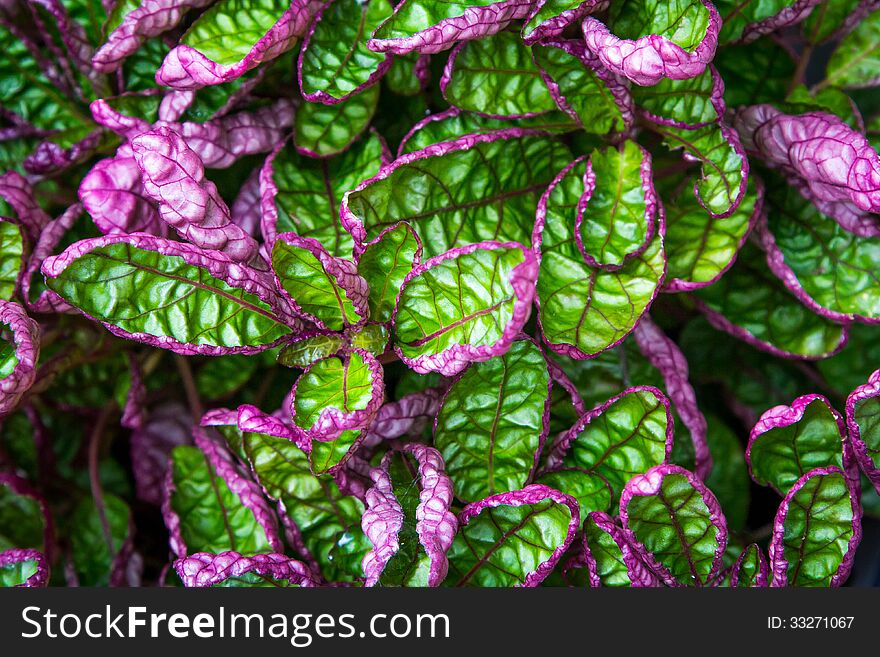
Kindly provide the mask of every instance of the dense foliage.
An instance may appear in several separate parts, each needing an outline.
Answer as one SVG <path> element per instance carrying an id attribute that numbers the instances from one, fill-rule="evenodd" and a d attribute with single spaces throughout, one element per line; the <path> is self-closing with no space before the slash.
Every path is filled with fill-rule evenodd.
<path id="1" fill-rule="evenodd" d="M 880 369 L 880 235 L 880 4 L 875 0 L 477 0 L 462 3 L 428 0 L 138 0 L 4 0 L 0 13 L 0 585 L 373 586 L 837 586 L 848 580 L 865 523 L 880 510 Z"/>

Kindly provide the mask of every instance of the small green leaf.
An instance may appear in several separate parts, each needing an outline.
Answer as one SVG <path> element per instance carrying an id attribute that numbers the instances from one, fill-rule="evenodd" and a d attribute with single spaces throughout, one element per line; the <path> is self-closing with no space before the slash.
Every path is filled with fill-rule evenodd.
<path id="1" fill-rule="evenodd" d="M 37 559 L 32 558 L 0 566 L 0 588 L 15 587 L 22 585 L 32 576 L 37 572 L 39 565 Z"/>
<path id="2" fill-rule="evenodd" d="M 778 406 L 767 411 L 752 430 L 747 451 L 747 456 L 753 480 L 762 485 L 769 485 L 781 492 L 788 490 L 802 476 L 812 469 L 832 465 L 842 467 L 843 428 L 841 418 L 823 396 L 807 395 L 793 401 L 790 407 Z"/>
<path id="3" fill-rule="evenodd" d="M 384 322 L 390 321 L 399 291 L 406 276 L 419 261 L 421 254 L 421 245 L 415 233 L 409 225 L 402 223 L 383 232 L 377 240 L 367 244 L 358 261 L 358 273 L 368 282 L 370 290 L 369 301 L 370 317 L 373 321 Z"/>
<path id="4" fill-rule="evenodd" d="M 450 387 L 437 418 L 433 444 L 441 452 L 457 498 L 464 501 L 474 501 L 493 494 L 520 489 L 527 483 L 535 467 L 536 455 L 542 446 L 548 430 L 544 415 L 548 401 L 550 377 L 543 354 L 531 341 L 515 342 L 507 353 L 484 362 L 474 364 Z"/>
<path id="5" fill-rule="evenodd" d="M 111 537 L 112 549 L 108 544 L 100 514 L 92 497 L 84 498 L 74 510 L 70 519 L 70 547 L 73 567 L 81 586 L 107 586 L 110 582 L 114 562 L 131 529 L 131 511 L 126 503 L 114 495 L 104 493 L 104 512 Z"/>
<path id="6" fill-rule="evenodd" d="M 278 357 L 278 363 L 287 367 L 304 369 L 318 361 L 337 354 L 343 347 L 345 342 L 342 336 L 334 333 L 322 333 L 306 337 L 287 344 L 280 351 Z"/>
<path id="7" fill-rule="evenodd" d="M 351 334 L 350 339 L 351 346 L 356 349 L 362 349 L 376 356 L 380 356 L 385 352 L 389 342 L 390 336 L 390 332 L 388 326 L 383 323 L 367 323 L 363 327 Z"/>

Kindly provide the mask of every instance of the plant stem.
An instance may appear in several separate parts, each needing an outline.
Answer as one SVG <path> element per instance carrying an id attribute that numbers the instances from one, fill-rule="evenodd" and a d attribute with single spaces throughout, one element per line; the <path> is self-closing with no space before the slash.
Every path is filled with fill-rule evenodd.
<path id="1" fill-rule="evenodd" d="M 798 60 L 794 74 L 787 90 L 787 94 L 791 94 L 797 86 L 803 83 L 805 76 L 813 50 L 813 45 L 808 45 L 804 47 Z"/>
<path id="2" fill-rule="evenodd" d="M 113 545 L 111 529 L 106 515 L 103 492 L 100 481 L 99 472 L 99 456 L 102 438 L 111 415 L 114 411 L 116 406 L 114 401 L 104 406 L 99 415 L 89 437 L 88 450 L 88 467 L 91 492 L 97 509 L 109 554 L 113 556 Z"/>
<path id="3" fill-rule="evenodd" d="M 197 425 L 200 422 L 204 412 L 199 396 L 190 364 L 187 359 L 183 356 L 175 354 L 175 360 L 184 388 L 191 414 Z"/>

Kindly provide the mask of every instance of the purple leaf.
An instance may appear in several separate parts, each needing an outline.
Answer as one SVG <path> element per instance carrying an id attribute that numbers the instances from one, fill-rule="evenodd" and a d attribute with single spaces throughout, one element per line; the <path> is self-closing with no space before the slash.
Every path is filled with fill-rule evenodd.
<path id="1" fill-rule="evenodd" d="M 40 350 L 40 329 L 38 324 L 30 318 L 19 304 L 8 301 L 0 301 L 0 327 L 11 333 L 11 338 L 6 338 L 0 357 L 0 407 L 0 416 L 6 415 L 13 411 L 21 398 L 34 382 L 36 375 L 36 368 Z"/>
<path id="2" fill-rule="evenodd" d="M 876 370 L 871 374 L 866 383 L 853 390 L 847 398 L 846 405 L 846 423 L 850 440 L 858 463 L 862 470 L 880 494 L 880 459 L 877 454 L 877 429 L 871 418 L 880 396 L 880 370 Z M 862 423 L 861 419 L 864 424 L 864 435 Z"/>
<path id="3" fill-rule="evenodd" d="M 405 522 L 415 520 L 415 529 L 420 544 L 428 558 L 427 586 L 437 586 L 446 577 L 448 566 L 446 554 L 454 539 L 458 524 L 456 517 L 449 511 L 452 501 L 452 482 L 444 472 L 444 461 L 437 449 L 414 443 L 400 447 L 401 453 L 413 455 L 418 465 L 419 502 L 415 510 L 415 518 L 406 518 L 405 512 L 396 496 L 390 468 L 395 452 L 390 450 L 382 460 L 381 464 L 371 472 L 372 486 L 366 493 L 366 507 L 362 519 L 362 529 L 373 544 L 373 549 L 365 555 L 362 566 L 366 577 L 365 586 L 375 586 L 389 562 L 401 549 L 400 534 Z M 394 482 L 401 486 L 406 482 Z"/>
<path id="4" fill-rule="evenodd" d="M 162 503 L 162 487 L 166 476 L 170 452 L 176 445 L 192 444 L 191 427 L 192 421 L 186 407 L 177 402 L 167 402 L 148 411 L 143 425 L 132 432 L 130 446 L 132 467 L 135 483 L 135 491 L 138 498 L 156 506 Z"/>
<path id="5" fill-rule="evenodd" d="M 28 309 L 33 312 L 42 313 L 59 313 L 72 312 L 73 308 L 53 291 L 47 289 L 40 292 L 36 299 L 31 298 L 31 287 L 34 282 L 34 277 L 40 270 L 44 260 L 54 252 L 66 233 L 80 216 L 82 212 L 82 205 L 74 204 L 59 217 L 49 222 L 42 231 L 32 251 L 26 268 L 22 275 L 21 294 Z"/>
<path id="6" fill-rule="evenodd" d="M 236 552 L 228 551 L 220 554 L 198 553 L 175 561 L 174 566 L 185 587 L 239 586 L 237 587 L 258 586 L 267 580 L 271 582 L 261 585 L 309 587 L 318 586 L 311 571 L 303 564 L 282 554 L 259 554 L 251 556 L 243 556 Z M 254 576 L 254 580 L 244 577 L 248 575 Z"/>
<path id="7" fill-rule="evenodd" d="M 256 242 L 232 221 L 228 208 L 213 183 L 204 179 L 204 166 L 198 155 L 189 147 L 182 136 L 165 127 L 140 135 L 132 140 L 132 151 L 143 176 L 144 190 L 159 206 L 160 216 L 185 239 L 200 247 L 224 252 L 232 259 L 244 262 L 255 256 L 257 251 Z"/>
<path id="8" fill-rule="evenodd" d="M 593 17 L 587 17 L 583 22 L 582 27 L 587 47 L 594 52 L 609 70 L 625 77 L 642 86 L 652 86 L 665 77 L 671 79 L 687 79 L 699 75 L 713 59 L 716 50 L 721 19 L 713 4 L 707 0 L 700 0 L 709 14 L 708 25 L 698 44 L 692 49 L 685 49 L 663 34 L 647 34 L 634 39 L 619 38 L 613 34 L 605 24 Z M 624 11 L 636 11 L 628 7 Z M 661 1 L 653 3 L 662 6 Z"/>
<path id="9" fill-rule="evenodd" d="M 0 198 L 7 202 L 17 214 L 9 219 L 25 228 L 28 234 L 35 240 L 39 235 L 42 229 L 50 220 L 49 215 L 40 207 L 35 198 L 34 192 L 27 180 L 15 171 L 8 171 L 0 176 Z"/>
<path id="10" fill-rule="evenodd" d="M 522 37 L 525 45 L 533 45 L 551 38 L 560 36 L 569 26 L 578 22 L 586 16 L 593 13 L 597 13 L 606 10 L 611 0 L 537 0 L 526 18 L 522 31 Z"/>
<path id="11" fill-rule="evenodd" d="M 584 522 L 584 539 L 582 543 L 582 558 L 576 562 L 577 566 L 587 567 L 590 587 L 611 586 L 612 582 L 606 581 L 603 585 L 603 576 L 607 577 L 608 573 L 602 572 L 610 565 L 616 566 L 613 552 L 606 557 L 603 553 L 610 547 L 619 551 L 619 564 L 623 566 L 624 571 L 631 587 L 658 587 L 661 583 L 646 563 L 646 556 L 642 547 L 629 541 L 623 528 L 618 525 L 611 516 L 603 512 L 591 512 Z M 593 548 L 590 547 L 589 533 L 593 535 Z M 606 540 L 611 542 L 610 546 L 603 545 Z M 600 563 L 606 568 L 599 568 Z"/>

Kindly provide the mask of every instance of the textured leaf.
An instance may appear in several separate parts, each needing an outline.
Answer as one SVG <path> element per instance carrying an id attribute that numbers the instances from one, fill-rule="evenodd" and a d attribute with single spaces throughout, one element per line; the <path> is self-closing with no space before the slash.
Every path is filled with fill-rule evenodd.
<path id="1" fill-rule="evenodd" d="M 805 587 L 816 586 L 840 586 L 848 578 L 855 556 L 855 550 L 861 538 L 861 508 L 856 494 L 850 490 L 847 476 L 835 466 L 810 470 L 795 482 L 782 502 L 777 513 L 769 549 L 772 587 L 791 586 Z"/>
<path id="2" fill-rule="evenodd" d="M 684 80 L 663 79 L 658 84 L 651 87 L 636 87 L 633 91 L 634 98 L 643 116 L 652 122 L 680 128 L 694 129 L 712 124 L 723 118 L 725 109 L 723 96 L 724 84 L 717 70 L 711 65 L 697 77 Z"/>
<path id="3" fill-rule="evenodd" d="M 355 433 L 369 425 L 383 401 L 384 385 L 381 365 L 368 353 L 358 350 L 345 355 L 341 358 L 331 357 L 312 364 L 300 377 L 294 386 L 291 410 L 295 424 L 305 430 L 317 441 L 334 441 L 346 434 Z"/>
<path id="4" fill-rule="evenodd" d="M 570 544 L 579 525 L 579 515 L 576 500 L 542 485 L 532 484 L 521 490 L 498 494 L 466 506 L 459 516 L 460 529 L 449 552 L 449 573 L 445 582 L 449 586 L 476 586 L 485 587 L 536 586 L 549 574 Z"/>
<path id="5" fill-rule="evenodd" d="M 536 202 L 553 175 L 569 158 L 566 148 L 556 140 L 519 129 L 493 133 L 467 136 L 452 142 L 445 142 L 402 156 L 344 197 L 340 211 L 343 224 L 354 235 L 357 245 L 374 238 L 386 227 L 400 221 L 407 221 L 417 233 L 425 249 L 425 256 L 435 256 L 451 248 L 485 240 L 506 240 L 526 243 L 532 230 Z"/>
<path id="6" fill-rule="evenodd" d="M 292 233 L 284 233 L 277 236 L 272 251 L 272 267 L 279 286 L 288 296 L 294 308 L 320 327 L 340 331 L 343 327 L 355 324 L 367 317 L 367 282 L 357 274 L 354 262 L 332 257 L 317 240 L 300 237 Z"/>
<path id="7" fill-rule="evenodd" d="M 563 467 L 543 474 L 536 479 L 536 483 L 546 485 L 556 490 L 563 490 L 577 500 L 580 514 L 585 517 L 588 513 L 609 511 L 612 501 L 612 491 L 608 482 L 603 477 L 580 468 L 573 467 L 567 468 Z"/>
<path id="8" fill-rule="evenodd" d="M 356 142 L 346 153 L 326 160 L 315 160 L 301 155 L 292 147 L 282 143 L 267 159 L 260 173 L 261 202 L 261 228 L 265 241 L 273 243 L 277 233 L 294 232 L 301 236 L 318 239 L 332 255 L 341 256 L 351 252 L 352 241 L 350 234 L 339 224 L 339 204 L 345 192 L 353 188 L 362 180 L 376 173 L 382 163 L 383 149 L 381 140 L 373 133 Z"/>
<path id="9" fill-rule="evenodd" d="M 846 421 L 849 435 L 855 455 L 862 470 L 877 490 L 880 491 L 880 427 L 877 423 L 878 410 L 880 410 L 880 374 L 876 370 L 868 379 L 866 383 L 858 387 L 848 396 L 846 404 Z"/>
<path id="10" fill-rule="evenodd" d="M 11 299 L 18 287 L 18 279 L 24 264 L 24 245 L 22 232 L 19 226 L 11 222 L 0 219 L 0 299 L 7 300 Z"/>
<path id="11" fill-rule="evenodd" d="M 252 353 L 267 348 L 298 325 L 293 318 L 278 314 L 272 306 L 277 304 L 271 282 L 258 273 L 216 252 L 204 251 L 192 246 L 140 234 L 106 236 L 76 243 L 59 256 L 47 259 L 42 266 L 49 288 L 87 315 L 101 322 L 114 334 L 186 354 Z M 127 299 L 127 305 L 120 305 L 119 299 Z"/>
<path id="12" fill-rule="evenodd" d="M 464 136 L 475 134 L 486 134 L 508 130 L 513 127 L 532 128 L 555 134 L 576 130 L 579 126 L 576 122 L 561 111 L 554 111 L 522 119 L 491 119 L 475 113 L 463 112 L 457 108 L 452 107 L 445 111 L 428 115 L 413 126 L 405 136 L 399 147 L 398 156 L 416 152 L 436 144 L 455 141 Z"/>
<path id="13" fill-rule="evenodd" d="M 617 344 L 630 332 L 653 301 L 664 276 L 665 262 L 661 226 L 645 251 L 617 271 L 607 271 L 587 266 L 577 245 L 573 229 L 573 219 L 584 188 L 585 159 L 580 158 L 562 170 L 540 200 L 533 239 L 533 248 L 541 258 L 537 288 L 538 318 L 544 340 L 553 351 L 574 358 L 587 358 Z"/>
<path id="14" fill-rule="evenodd" d="M 616 587 L 626 586 L 631 587 L 652 587 L 660 585 L 657 578 L 647 565 L 639 547 L 630 543 L 621 527 L 607 514 L 595 511 L 587 516 L 583 525 L 584 538 L 583 549 L 591 586 Z"/>
<path id="15" fill-rule="evenodd" d="M 185 587 L 221 587 L 244 588 L 271 587 L 277 588 L 298 587 L 311 587 L 316 585 L 306 567 L 301 563 L 280 554 L 259 554 L 248 557 L 233 551 L 228 551 L 220 554 L 198 553 L 176 561 L 173 565 Z"/>
<path id="16" fill-rule="evenodd" d="M 717 67 L 725 84 L 724 97 L 727 105 L 733 107 L 771 102 L 776 102 L 787 94 L 787 89 L 795 69 L 795 64 L 790 53 L 767 36 L 753 44 L 723 47 L 719 50 L 712 66 Z"/>
<path id="17" fill-rule="evenodd" d="M 540 0 L 535 5 L 528 16 L 522 30 L 522 38 L 528 46 L 548 38 L 561 35 L 568 26 L 577 22 L 589 13 L 597 13 L 607 7 L 609 0 Z"/>
<path id="18" fill-rule="evenodd" d="M 370 473 L 373 484 L 366 494 L 367 509 L 362 517 L 362 527 L 373 544 L 373 549 L 364 557 L 363 568 L 366 577 L 365 586 L 437 586 L 446 577 L 448 566 L 446 554 L 452 543 L 458 524 L 456 517 L 449 510 L 452 500 L 452 483 L 443 470 L 443 459 L 436 449 L 417 444 L 408 444 L 400 452 L 388 451 L 381 464 Z"/>
<path id="19" fill-rule="evenodd" d="M 731 571 L 731 587 L 752 588 L 763 588 L 769 585 L 769 564 L 761 548 L 754 543 L 745 548 L 738 558 Z"/>
<path id="20" fill-rule="evenodd" d="M 519 118 L 531 116 L 556 109 L 556 105 L 541 76 L 541 71 L 532 59 L 531 50 L 523 44 L 518 34 L 511 32 L 501 32 L 488 38 L 463 42 L 451 51 L 440 85 L 444 98 L 453 106 L 495 118 Z"/>
<path id="21" fill-rule="evenodd" d="M 664 77 L 672 79 L 686 79 L 701 74 L 715 54 L 721 20 L 713 4 L 706 0 L 672 0 L 665 2 L 654 0 L 636 0 L 632 2 L 613 4 L 610 11 L 608 26 L 593 17 L 586 17 L 582 26 L 587 47 L 594 52 L 608 69 L 644 86 L 654 85 Z"/>
<path id="22" fill-rule="evenodd" d="M 429 54 L 443 51 L 451 47 L 457 41 L 476 39 L 494 34 L 505 28 L 511 20 L 523 18 L 528 14 L 531 8 L 530 4 L 513 2 L 509 0 L 494 2 L 490 0 L 476 0 L 467 4 L 460 4 L 427 0 L 407 0 L 398 5 L 393 13 L 373 34 L 368 44 L 369 48 L 376 51 L 403 54 L 413 51 Z"/>
<path id="23" fill-rule="evenodd" d="M 738 208 L 744 197 L 748 181 L 749 163 L 737 132 L 721 122 L 693 130 L 689 130 L 668 126 L 656 125 L 655 129 L 664 136 L 664 142 L 669 149 L 681 150 L 684 158 L 689 161 L 699 162 L 701 167 L 701 178 L 694 183 L 694 192 L 702 206 L 715 218 L 727 218 Z"/>
<path id="24" fill-rule="evenodd" d="M 320 158 L 332 156 L 344 152 L 366 130 L 376 110 L 379 97 L 379 86 L 372 86 L 333 105 L 325 105 L 318 103 L 304 103 L 298 110 L 295 117 L 293 141 L 298 151 L 307 157 Z"/>
<path id="25" fill-rule="evenodd" d="M 298 67 L 299 84 L 305 99 L 312 102 L 336 103 L 374 83 L 386 72 L 391 64 L 391 57 L 369 50 L 366 44 L 372 33 L 392 12 L 392 4 L 387 0 L 369 0 L 362 2 L 355 0 L 333 0 L 325 4 L 317 13 L 300 51 Z"/>
<path id="26" fill-rule="evenodd" d="M 285 524 L 288 539 L 303 556 L 320 567 L 320 571 L 328 581 L 351 581 L 362 576 L 361 561 L 371 544 L 361 531 L 360 521 L 364 506 L 357 498 L 343 495 L 330 477 L 317 477 L 311 473 L 308 456 L 290 440 L 256 432 L 246 431 L 243 435 L 243 447 L 257 478 L 269 497 L 281 503 L 285 516 L 290 522 Z"/>
<path id="27" fill-rule="evenodd" d="M 576 120 L 581 127 L 588 132 L 602 135 L 612 131 L 622 131 L 632 125 L 634 109 L 631 95 L 623 82 L 605 70 L 599 61 L 579 40 L 551 40 L 532 46 L 532 54 L 557 105 Z"/>
<path id="28" fill-rule="evenodd" d="M 171 453 L 172 460 L 166 486 L 166 497 L 163 503 L 163 515 L 171 535 L 171 546 L 178 557 L 205 551 L 216 553 L 232 550 L 245 555 L 281 551 L 281 546 L 272 512 L 261 495 L 258 487 L 246 478 L 228 456 L 211 459 L 198 447 L 176 446 Z M 211 454 L 218 455 L 222 447 L 216 444 Z"/>
<path id="29" fill-rule="evenodd" d="M 158 204 L 161 218 L 177 230 L 181 237 L 199 247 L 223 252 L 233 259 L 244 262 L 250 260 L 257 252 L 257 243 L 231 220 L 229 209 L 212 182 L 205 180 L 203 163 L 196 153 L 179 134 L 166 127 L 140 134 L 131 141 L 132 152 L 141 171 L 145 193 Z"/>
<path id="30" fill-rule="evenodd" d="M 322 331 L 304 333 L 285 345 L 278 354 L 278 363 L 287 367 L 304 369 L 316 362 L 339 353 L 345 345 L 345 341 L 342 335 L 331 331 Z"/>
<path id="31" fill-rule="evenodd" d="M 880 33 L 880 11 L 874 11 L 856 25 L 855 29 L 840 42 L 828 62 L 826 83 L 844 88 L 857 88 L 875 86 L 880 83 Z"/>
<path id="32" fill-rule="evenodd" d="M 627 484 L 620 498 L 620 513 L 621 521 L 633 538 L 648 551 L 651 565 L 668 585 L 704 586 L 710 584 L 719 571 L 727 542 L 726 522 L 715 497 L 696 476 L 676 465 L 660 465 L 632 478 Z"/>
<path id="33" fill-rule="evenodd" d="M 712 217 L 708 211 L 700 205 L 698 199 L 685 186 L 671 197 L 660 192 L 666 217 L 666 241 L 668 265 L 665 287 L 671 291 L 688 291 L 712 285 L 732 266 L 748 235 L 760 216 L 764 205 L 763 185 L 757 177 L 752 177 L 742 202 L 729 217 L 722 219 Z"/>
<path id="34" fill-rule="evenodd" d="M 770 485 L 781 493 L 790 489 L 799 478 L 811 470 L 825 466 L 849 467 L 851 459 L 845 436 L 845 428 L 843 419 L 824 397 L 817 395 L 805 395 L 794 400 L 790 406 L 776 406 L 766 411 L 751 431 L 746 454 L 752 478 L 759 484 Z"/>
<path id="35" fill-rule="evenodd" d="M 833 320 L 846 322 L 854 319 L 871 323 L 880 322 L 880 281 L 875 274 L 874 263 L 880 255 L 880 237 L 859 238 L 822 213 L 793 188 L 786 188 L 781 192 L 770 195 L 766 222 L 759 222 L 758 231 L 770 268 L 799 300 L 815 312 Z"/>
<path id="36" fill-rule="evenodd" d="M 14 548 L 0 552 L 0 588 L 11 587 L 42 587 L 47 585 L 49 577 L 49 567 L 43 554 L 35 550 Z"/>
<path id="37" fill-rule="evenodd" d="M 168 54 L 156 75 L 156 82 L 181 90 L 194 89 L 235 79 L 264 62 L 275 58 L 293 47 L 298 37 L 304 33 L 316 8 L 312 0 L 295 0 L 291 4 L 281 0 L 220 0 L 200 15 L 183 36 L 179 45 Z"/>
<path id="38" fill-rule="evenodd" d="M 386 229 L 374 240 L 366 244 L 358 260 L 358 272 L 369 284 L 369 312 L 372 321 L 386 322 L 391 320 L 398 293 L 407 275 L 421 260 L 422 245 L 417 235 L 408 224 L 401 223 Z"/>
<path id="39" fill-rule="evenodd" d="M 14 548 L 38 550 L 42 552 L 51 550 L 52 536 L 52 525 L 44 502 L 26 482 L 13 474 L 0 473 L 0 552 Z"/>
<path id="40" fill-rule="evenodd" d="M 580 417 L 573 427 L 558 438 L 548 458 L 547 467 L 551 470 L 561 467 L 579 468 L 603 478 L 612 490 L 613 500 L 617 499 L 626 483 L 634 476 L 645 472 L 652 467 L 668 461 L 672 451 L 674 429 L 670 403 L 659 389 L 645 386 L 626 390 Z"/>
<path id="41" fill-rule="evenodd" d="M 506 354 L 472 365 L 460 375 L 447 392 L 435 423 L 434 444 L 443 456 L 447 472 L 453 480 L 456 497 L 463 501 L 475 501 L 488 496 L 522 488 L 530 479 L 547 435 L 550 387 L 551 380 L 544 357 L 539 348 L 529 341 L 521 341 L 513 344 Z"/>
<path id="42" fill-rule="evenodd" d="M 746 244 L 740 251 L 733 267 L 716 283 L 699 291 L 695 300 L 712 325 L 760 349 L 781 357 L 820 359 L 836 353 L 844 344 L 847 338 L 847 328 L 834 323 L 803 306 L 766 267 L 765 253 L 753 244 Z"/>
<path id="43" fill-rule="evenodd" d="M 801 21 L 808 16 L 815 6 L 822 3 L 821 0 L 714 0 L 723 21 L 723 26 L 720 36 L 720 42 L 741 41 L 750 42 L 762 35 Z"/>
<path id="44" fill-rule="evenodd" d="M 8 301 L 0 301 L 0 329 L 2 333 L 0 343 L 0 417 L 11 412 L 35 381 L 40 351 L 40 329 L 38 324 L 27 315 L 22 307 L 16 303 Z M 15 547 L 32 547 L 30 546 L 11 546 Z"/>
<path id="45" fill-rule="evenodd" d="M 481 242 L 449 251 L 444 254 L 428 260 L 408 274 L 398 296 L 393 319 L 394 349 L 403 362 L 419 373 L 435 371 L 450 377 L 460 371 L 470 362 L 483 361 L 506 352 L 528 319 L 534 294 L 537 264 L 532 253 L 517 243 Z"/>
<path id="46" fill-rule="evenodd" d="M 578 204 L 575 231 L 575 238 L 588 266 L 618 270 L 627 261 L 645 251 L 656 231 L 657 199 L 652 181 L 650 153 L 628 139 L 619 146 L 593 151 L 585 177 L 586 189 Z"/>
<path id="47" fill-rule="evenodd" d="M 430 79 L 429 56 L 413 52 L 405 55 L 399 55 L 392 58 L 392 63 L 384 79 L 389 90 L 396 94 L 403 96 L 416 96 L 426 87 Z"/>

